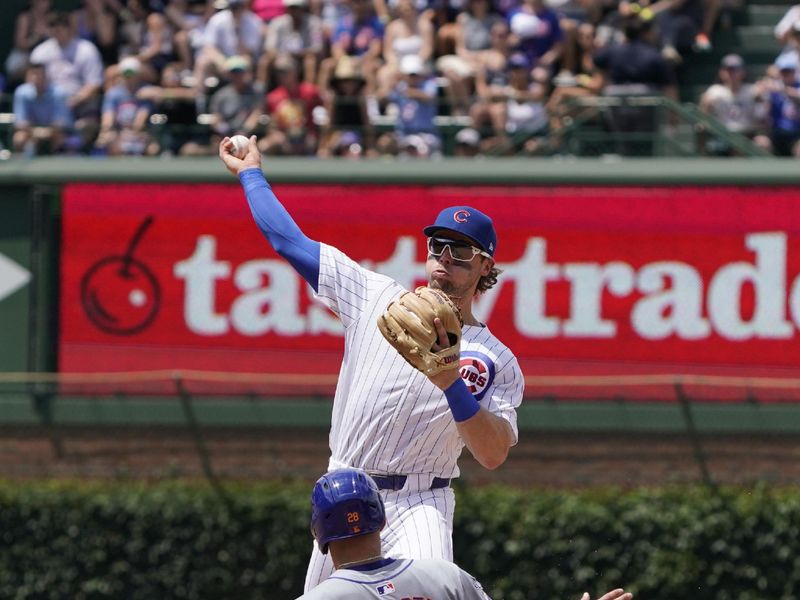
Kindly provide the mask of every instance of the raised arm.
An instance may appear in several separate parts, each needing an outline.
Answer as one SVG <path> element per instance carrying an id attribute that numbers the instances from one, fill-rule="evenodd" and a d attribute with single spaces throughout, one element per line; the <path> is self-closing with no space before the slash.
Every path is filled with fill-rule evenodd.
<path id="1" fill-rule="evenodd" d="M 247 154 L 242 160 L 233 155 L 233 144 L 228 136 L 221 141 L 218 154 L 230 172 L 238 177 L 244 189 L 247 200 L 256 223 L 275 251 L 288 261 L 303 278 L 317 291 L 320 265 L 320 243 L 309 238 L 302 232 L 272 191 L 261 170 L 261 157 L 256 144 L 256 136 L 251 136 Z"/>

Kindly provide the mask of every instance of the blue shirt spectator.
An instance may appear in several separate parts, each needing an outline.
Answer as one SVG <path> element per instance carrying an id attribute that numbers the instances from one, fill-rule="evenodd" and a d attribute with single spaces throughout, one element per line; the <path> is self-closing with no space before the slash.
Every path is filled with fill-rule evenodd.
<path id="1" fill-rule="evenodd" d="M 800 82 L 797 78 L 797 70 L 800 66 L 797 59 L 794 55 L 784 54 L 777 59 L 776 64 L 780 74 L 780 79 L 775 82 L 776 89 L 771 92 L 769 98 L 772 129 L 772 141 L 775 153 L 781 156 L 800 156 L 800 103 Z"/>
<path id="2" fill-rule="evenodd" d="M 430 77 L 424 62 L 417 54 L 403 56 L 399 65 L 399 79 L 391 89 L 384 89 L 379 96 L 387 100 L 397 108 L 397 113 L 394 131 L 383 135 L 378 141 L 378 151 L 382 154 L 388 154 L 404 156 L 427 157 L 440 155 L 442 143 L 434 120 L 437 114 L 438 102 L 438 89 L 435 79 Z"/>
<path id="3" fill-rule="evenodd" d="M 106 94 L 103 101 L 102 111 L 104 115 L 109 114 L 113 114 L 113 127 L 120 129 L 125 128 L 133 127 L 136 117 L 140 110 L 152 111 L 153 106 L 152 102 L 138 99 L 136 92 L 139 90 L 132 90 L 124 85 L 117 85 L 110 89 Z"/>
<path id="4" fill-rule="evenodd" d="M 800 109 L 798 105 L 799 99 L 800 82 L 796 77 L 796 59 L 792 57 L 782 58 L 777 63 L 782 81 L 781 89 L 773 90 L 770 94 L 770 112 L 773 130 L 791 134 L 800 134 Z"/>
<path id="5" fill-rule="evenodd" d="M 119 68 L 123 81 L 109 90 L 104 97 L 102 108 L 101 130 L 95 145 L 97 149 L 115 155 L 124 154 L 128 155 L 155 154 L 159 149 L 147 130 L 148 120 L 153 111 L 154 105 L 152 101 L 138 96 L 137 92 L 144 87 L 141 77 L 141 62 L 134 57 L 128 57 L 119 62 Z"/>
<path id="6" fill-rule="evenodd" d="M 520 52 L 524 53 L 532 64 L 546 66 L 552 65 L 559 59 L 563 49 L 564 34 L 561 28 L 558 15 L 552 10 L 546 7 L 541 0 L 527 0 L 521 6 L 511 11 L 508 15 L 509 28 L 516 42 L 515 49 Z"/>
<path id="7" fill-rule="evenodd" d="M 410 81 L 405 80 L 398 82 L 389 97 L 390 101 L 396 104 L 398 108 L 398 117 L 396 125 L 396 132 L 401 135 L 406 135 L 414 133 L 436 133 L 436 126 L 433 119 L 437 114 L 437 86 L 434 78 L 427 78 L 420 74 L 414 74 L 409 76 Z M 417 93 L 410 95 L 409 89 L 414 89 Z"/>
<path id="8" fill-rule="evenodd" d="M 774 130 L 785 133 L 800 134 L 800 109 L 798 108 L 797 101 L 789 97 L 785 91 L 772 91 L 770 98 L 771 110 L 770 110 Z M 800 82 L 794 82 L 789 86 L 796 90 L 800 90 Z"/>
<path id="9" fill-rule="evenodd" d="M 52 85 L 44 82 L 44 68 L 33 68 L 41 72 L 41 78 L 42 84 L 31 82 L 31 76 L 27 77 L 29 81 L 21 85 L 15 90 L 13 98 L 13 108 L 16 126 L 55 127 L 66 129 L 70 127 L 73 120 L 70 110 L 67 105 L 67 96 Z"/>
<path id="10" fill-rule="evenodd" d="M 384 34 L 384 26 L 380 19 L 372 13 L 369 7 L 361 9 L 360 5 L 365 3 L 364 0 L 355 0 L 353 12 L 346 14 L 337 21 L 332 38 L 333 44 L 339 47 L 345 54 L 353 56 L 361 56 L 367 53 L 373 45 L 373 41 L 382 41 Z"/>
<path id="11" fill-rule="evenodd" d="M 73 126 L 73 118 L 67 103 L 67 95 L 48 81 L 45 65 L 34 63 L 28 66 L 26 73 L 26 81 L 15 90 L 13 98 L 13 110 L 15 117 L 13 144 L 15 151 L 22 151 L 31 156 L 44 151 L 55 152 L 61 150 L 65 143 L 67 130 Z"/>

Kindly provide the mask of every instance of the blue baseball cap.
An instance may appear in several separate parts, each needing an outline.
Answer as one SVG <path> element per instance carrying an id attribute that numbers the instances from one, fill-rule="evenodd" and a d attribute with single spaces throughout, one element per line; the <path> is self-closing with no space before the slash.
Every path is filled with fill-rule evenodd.
<path id="1" fill-rule="evenodd" d="M 508 59 L 508 64 L 509 68 L 519 68 L 530 69 L 530 62 L 527 56 L 522 53 L 518 52 L 511 55 Z"/>
<path id="2" fill-rule="evenodd" d="M 441 231 L 450 231 L 459 233 L 468 237 L 482 250 L 494 257 L 497 243 L 496 233 L 491 218 L 473 207 L 465 206 L 452 206 L 441 211 L 433 224 L 424 228 L 423 232 L 428 238 Z"/>

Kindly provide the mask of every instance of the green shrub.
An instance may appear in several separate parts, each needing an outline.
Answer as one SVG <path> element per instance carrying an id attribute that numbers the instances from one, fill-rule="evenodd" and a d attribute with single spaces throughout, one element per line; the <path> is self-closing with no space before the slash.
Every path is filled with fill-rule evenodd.
<path id="1" fill-rule="evenodd" d="M 643 600 L 790 600 L 800 591 L 800 490 L 724 489 L 716 493 L 699 486 L 639 491 L 592 490 L 583 493 L 491 488 L 459 488 L 454 540 L 457 562 L 480 579 L 495 600 L 577 600 L 584 590 L 596 594 L 623 585 Z M 311 542 L 308 530 L 309 487 L 306 483 L 225 484 L 226 499 L 219 496 L 205 483 L 106 484 L 73 482 L 0 482 L 0 599 L 117 600 L 227 599 L 248 600 L 293 598 L 301 593 Z"/>
<path id="2" fill-rule="evenodd" d="M 224 501 L 204 484 L 112 485 L 62 484 L 14 484 L 0 488 L 0 599 L 95 599 L 156 600 L 179 599 L 270 599 L 294 597 L 301 587 L 311 545 L 308 529 L 308 492 L 305 485 L 226 486 L 230 502 Z"/>
<path id="3" fill-rule="evenodd" d="M 800 595 L 800 491 L 792 490 L 775 491 L 722 489 L 716 493 L 700 486 L 637 491 L 546 492 L 479 489 L 460 494 L 454 541 L 457 561 L 486 583 L 495 600 L 544 599 L 578 599 L 583 591 L 589 591 L 593 598 L 615 587 L 626 587 L 645 600 L 790 600 Z"/>

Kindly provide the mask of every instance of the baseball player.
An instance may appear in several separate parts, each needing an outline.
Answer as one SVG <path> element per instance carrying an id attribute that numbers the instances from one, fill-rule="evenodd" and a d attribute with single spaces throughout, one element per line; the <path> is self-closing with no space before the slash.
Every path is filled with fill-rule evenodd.
<path id="1" fill-rule="evenodd" d="M 311 529 L 320 550 L 331 555 L 335 570 L 331 576 L 300 598 L 304 600 L 354 600 L 387 597 L 405 599 L 412 598 L 446 600 L 490 600 L 476 579 L 453 563 L 439 559 L 409 559 L 387 558 L 382 551 L 380 533 L 386 523 L 384 504 L 376 484 L 368 474 L 358 469 L 346 468 L 331 471 L 316 481 L 311 497 L 312 505 Z M 604 595 L 600 600 L 632 600 L 632 594 L 617 589 Z M 580 600 L 590 600 L 587 592 Z"/>
<path id="2" fill-rule="evenodd" d="M 428 376 L 412 367 L 384 338 L 375 323 L 390 302 L 408 291 L 391 278 L 363 268 L 338 249 L 305 236 L 272 192 L 261 171 L 261 158 L 253 135 L 245 158 L 235 158 L 229 137 L 220 142 L 219 154 L 228 169 L 240 179 L 255 221 L 274 249 L 311 285 L 317 297 L 339 317 L 345 328 L 344 356 L 335 393 L 329 441 L 331 452 L 328 468 L 358 467 L 371 474 L 381 492 L 386 509 L 387 525 L 382 534 L 384 552 L 393 557 L 452 559 L 452 527 L 455 499 L 449 482 L 459 475 L 457 460 L 465 445 L 482 465 L 491 470 L 501 465 L 517 439 L 516 407 L 521 403 L 524 381 L 515 356 L 472 313 L 473 297 L 493 286 L 500 271 L 493 265 L 497 239 L 491 219 L 475 209 L 462 206 L 444 209 L 431 226 L 424 228 L 428 247 L 426 267 L 430 287 L 443 291 L 457 304 L 463 324 L 460 344 L 459 367 Z M 306 592 L 329 577 L 334 568 L 329 556 L 315 544 L 306 577 Z M 440 321 L 436 325 L 441 346 L 446 346 L 448 337 Z"/>

